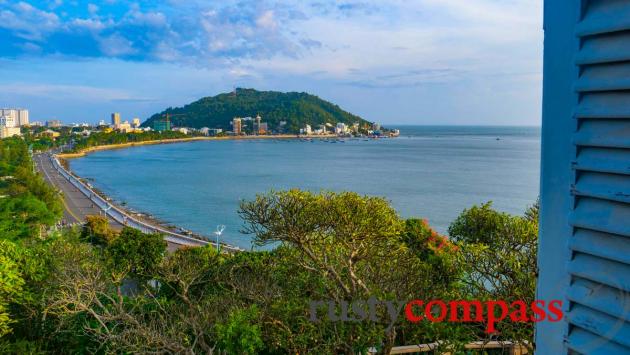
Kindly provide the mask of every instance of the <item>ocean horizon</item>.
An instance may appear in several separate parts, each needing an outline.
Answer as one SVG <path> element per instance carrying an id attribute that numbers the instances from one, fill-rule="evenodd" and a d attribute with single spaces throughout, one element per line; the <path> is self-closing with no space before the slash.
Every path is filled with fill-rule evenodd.
<path id="1" fill-rule="evenodd" d="M 251 247 L 250 237 L 240 233 L 242 225 L 237 213 L 239 201 L 254 199 L 257 193 L 297 188 L 313 191 L 354 191 L 364 195 L 381 196 L 387 199 L 402 217 L 426 218 L 437 231 L 446 234 L 450 223 L 466 208 L 490 201 L 496 209 L 518 215 L 537 200 L 539 191 L 540 153 L 540 127 L 512 126 L 432 126 L 386 125 L 401 130 L 401 137 L 389 139 L 347 139 L 343 142 L 290 140 L 245 140 L 203 141 L 136 147 L 95 152 L 81 158 L 69 160 L 71 169 L 114 200 L 133 210 L 149 214 L 161 220 L 209 237 L 218 224 L 226 225 L 222 241 L 245 248 Z"/>

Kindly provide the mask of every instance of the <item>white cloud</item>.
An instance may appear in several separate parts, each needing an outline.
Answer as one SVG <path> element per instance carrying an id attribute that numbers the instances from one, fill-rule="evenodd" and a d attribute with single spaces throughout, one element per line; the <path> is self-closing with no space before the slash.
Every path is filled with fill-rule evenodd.
<path id="1" fill-rule="evenodd" d="M 0 11 L 0 27 L 11 31 L 15 31 L 18 36 L 28 40 L 42 40 L 45 34 L 49 33 L 59 28 L 60 24 L 59 16 L 53 13 L 40 10 L 25 2 L 19 2 L 11 7 L 7 10 Z"/>
<path id="2" fill-rule="evenodd" d="M 137 52 L 133 47 L 133 43 L 121 35 L 119 34 L 115 34 L 99 39 L 99 45 L 101 50 L 107 55 L 114 57 L 119 56 L 123 56 L 133 54 Z"/>
<path id="3" fill-rule="evenodd" d="M 256 19 L 256 23 L 258 27 L 268 30 L 275 30 L 278 26 L 274 18 L 274 12 L 271 10 L 266 10 Z"/>

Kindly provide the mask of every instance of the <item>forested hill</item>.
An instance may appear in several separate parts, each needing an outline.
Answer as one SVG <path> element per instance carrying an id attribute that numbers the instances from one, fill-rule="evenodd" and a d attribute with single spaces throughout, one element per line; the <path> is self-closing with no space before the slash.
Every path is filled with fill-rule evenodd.
<path id="1" fill-rule="evenodd" d="M 235 117 L 254 117 L 260 114 L 262 121 L 268 123 L 270 129 L 277 130 L 281 121 L 286 121 L 285 131 L 296 132 L 306 124 L 310 124 L 315 129 L 317 125 L 327 123 L 334 124 L 341 122 L 348 124 L 358 122 L 362 125 L 368 122 L 359 117 L 341 109 L 339 106 L 306 93 L 291 92 L 285 93 L 273 91 L 259 91 L 252 89 L 239 89 L 232 92 L 204 98 L 179 108 L 171 108 L 152 116 L 142 124 L 146 127 L 151 127 L 154 121 L 167 113 L 171 114 L 172 126 L 199 128 L 205 127 L 214 128 L 231 129 L 230 121 Z"/>

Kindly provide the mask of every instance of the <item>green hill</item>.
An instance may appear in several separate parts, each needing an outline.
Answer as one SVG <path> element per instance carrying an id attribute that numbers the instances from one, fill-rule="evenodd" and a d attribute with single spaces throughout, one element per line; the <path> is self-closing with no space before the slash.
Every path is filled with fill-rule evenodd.
<path id="1" fill-rule="evenodd" d="M 205 127 L 231 130 L 230 122 L 235 117 L 254 117 L 260 114 L 263 122 L 267 122 L 271 130 L 278 131 L 281 121 L 285 121 L 284 131 L 296 133 L 308 123 L 315 129 L 319 124 L 329 123 L 334 125 L 339 122 L 350 124 L 358 122 L 362 125 L 370 123 L 360 117 L 343 110 L 339 106 L 306 93 L 291 92 L 285 93 L 273 91 L 259 91 L 252 89 L 243 89 L 239 88 L 232 92 L 204 98 L 179 108 L 170 108 L 147 119 L 141 126 L 152 127 L 154 121 L 167 113 L 174 115 L 170 118 L 173 126 L 199 128 Z M 250 128 L 252 123 L 246 123 Z"/>

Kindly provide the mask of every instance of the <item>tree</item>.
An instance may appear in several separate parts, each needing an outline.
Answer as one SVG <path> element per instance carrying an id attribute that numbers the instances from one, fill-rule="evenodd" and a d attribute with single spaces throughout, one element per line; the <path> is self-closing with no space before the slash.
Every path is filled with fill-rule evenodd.
<path id="1" fill-rule="evenodd" d="M 324 296 L 335 301 L 367 299 L 371 296 L 388 300 L 433 299 L 443 295 L 444 290 L 431 283 L 438 278 L 433 264 L 427 256 L 417 255 L 404 241 L 411 241 L 414 231 L 410 230 L 404 239 L 405 225 L 388 202 L 381 198 L 364 196 L 349 192 L 338 193 L 328 192 L 317 194 L 296 190 L 259 195 L 254 201 L 241 203 L 239 213 L 245 222 L 245 232 L 252 234 L 257 245 L 280 244 L 295 251 L 293 262 L 305 271 L 315 274 L 322 280 L 321 286 L 323 293 L 315 296 Z M 380 344 L 380 351 L 386 354 L 397 340 L 397 330 L 404 325 L 389 326 L 386 322 L 372 324 L 368 323 L 367 329 L 361 324 L 328 325 L 339 330 L 325 335 L 333 338 L 325 340 L 337 345 L 333 352 L 357 352 L 356 344 Z M 413 326 L 421 331 L 411 333 L 418 336 L 424 331 L 424 336 L 442 338 L 437 334 L 443 330 L 433 326 L 424 328 Z M 439 257 L 438 253 L 431 251 L 432 256 Z"/>
<path id="2" fill-rule="evenodd" d="M 115 231 L 110 228 L 108 217 L 95 215 L 91 215 L 86 217 L 86 221 L 83 227 L 81 236 L 84 240 L 88 241 L 97 245 L 108 245 L 113 242 L 118 235 Z"/>
<path id="3" fill-rule="evenodd" d="M 11 324 L 15 322 L 9 313 L 8 307 L 12 303 L 18 301 L 21 297 L 22 292 L 25 281 L 19 266 L 20 251 L 15 244 L 4 240 L 0 240 L 0 337 L 1 337 L 11 332 Z"/>
<path id="4" fill-rule="evenodd" d="M 149 277 L 154 274 L 157 267 L 160 263 L 166 251 L 166 243 L 161 234 L 146 234 L 132 228 L 124 227 L 119 236 L 108 245 L 105 250 L 106 259 L 114 279 L 120 282 L 129 274 L 143 279 Z"/>
<path id="5" fill-rule="evenodd" d="M 536 217 L 537 204 L 530 208 L 524 217 L 511 215 L 492 210 L 491 202 L 465 210 L 449 227 L 450 235 L 460 249 L 460 266 L 463 271 L 461 279 L 464 295 L 472 299 L 483 300 L 504 300 L 508 303 L 515 301 L 524 301 L 528 306 L 535 298 L 537 272 L 538 221 Z M 502 322 L 498 327 L 502 339 L 516 341 L 529 341 L 526 345 L 531 347 L 533 336 L 533 322 Z"/>
<path id="6" fill-rule="evenodd" d="M 257 323 L 258 311 L 256 306 L 252 306 L 244 309 L 238 309 L 231 313 L 226 323 L 221 323 L 216 325 L 216 330 L 218 337 L 217 341 L 219 349 L 224 350 L 229 354 L 257 354 L 264 346 L 262 339 L 262 332 L 260 327 Z"/>

